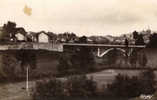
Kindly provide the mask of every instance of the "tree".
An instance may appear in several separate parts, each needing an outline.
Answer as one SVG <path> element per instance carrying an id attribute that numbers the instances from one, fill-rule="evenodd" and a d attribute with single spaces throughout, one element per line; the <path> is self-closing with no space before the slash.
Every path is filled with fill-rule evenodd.
<path id="1" fill-rule="evenodd" d="M 72 76 L 67 79 L 66 84 L 66 89 L 69 93 L 71 97 L 89 97 L 94 96 L 96 95 L 96 91 L 97 85 L 95 81 L 94 82 L 92 78 L 88 79 L 85 75 L 80 75 L 82 76 L 74 75 L 76 76 Z"/>
<path id="2" fill-rule="evenodd" d="M 137 59 L 138 55 L 137 50 L 133 50 L 133 51 L 129 58 L 129 61 L 132 66 L 136 68 L 136 65 L 138 58 Z"/>
<path id="3" fill-rule="evenodd" d="M 36 82 L 36 86 L 37 87 L 33 88 L 33 94 L 32 92 L 33 98 L 33 100 L 52 100 L 56 98 L 59 98 L 56 100 L 64 99 L 60 97 L 88 97 L 95 96 L 96 92 L 97 85 L 95 81 L 92 81 L 94 80 L 90 78 L 90 79 L 88 78 L 84 75 L 78 76 L 80 75 L 74 75 L 76 76 L 71 76 L 67 78 L 66 79 L 61 81 L 61 80 L 54 78 L 52 79 L 42 80 L 38 82 Z"/>
<path id="4" fill-rule="evenodd" d="M 94 71 L 95 67 L 94 68 L 95 63 L 94 56 L 91 50 L 92 49 L 90 49 L 86 47 L 79 47 L 77 48 L 73 48 L 73 52 L 71 54 L 69 53 L 64 53 L 60 56 L 59 63 L 57 67 L 59 73 L 64 75 L 66 74 L 70 75 L 68 74 L 74 74 L 72 73 L 79 74 L 89 72 Z"/>
<path id="5" fill-rule="evenodd" d="M 129 44 L 128 39 L 125 39 L 125 45 L 128 47 Z"/>
<path id="6" fill-rule="evenodd" d="M 2 67 L 2 71 L 1 75 L 2 73 L 1 78 L 2 76 L 5 77 L 6 79 L 10 79 L 9 80 L 13 79 L 17 76 L 19 75 L 16 73 L 15 74 L 15 70 L 18 64 L 18 62 L 14 55 L 9 53 L 8 54 L 4 54 L 0 55 L 2 56 L 1 66 L 0 67 Z"/>
<path id="7" fill-rule="evenodd" d="M 137 39 L 139 34 L 137 33 L 139 32 L 135 31 L 133 33 L 133 38 L 136 40 Z"/>
<path id="8" fill-rule="evenodd" d="M 138 37 L 135 42 L 135 45 L 145 45 L 144 41 L 143 36 L 142 34 L 139 34 Z"/>
<path id="9" fill-rule="evenodd" d="M 94 56 L 91 50 L 92 49 L 90 49 L 87 47 L 79 47 L 74 51 L 76 52 L 72 55 L 71 59 L 72 57 L 71 61 L 74 68 L 75 68 L 82 73 L 83 71 L 83 73 L 86 72 L 94 71 L 94 67 L 95 63 Z"/>
<path id="10" fill-rule="evenodd" d="M 149 43 L 147 45 L 148 48 L 157 48 L 157 43 L 156 45 L 157 41 L 157 33 L 153 33 L 149 38 Z"/>
<path id="11" fill-rule="evenodd" d="M 25 37 L 27 33 L 23 27 L 18 27 L 17 29 L 16 24 L 15 22 L 8 21 L 8 23 L 3 25 L 2 32 L 0 38 L 1 41 L 6 42 L 10 41 L 12 38 L 12 41 L 17 41 L 17 37 L 15 35 L 18 33 L 20 33 L 24 35 Z"/>
<path id="12" fill-rule="evenodd" d="M 144 42 L 143 35 L 138 33 L 139 32 L 135 31 L 133 33 L 133 37 L 135 40 L 135 45 L 144 45 L 145 43 Z"/>
<path id="13" fill-rule="evenodd" d="M 112 68 L 112 64 L 113 65 L 116 63 L 118 56 L 119 51 L 115 49 L 112 50 L 107 53 L 107 62 L 110 68 L 111 66 Z"/>
<path id="14" fill-rule="evenodd" d="M 155 88 L 154 87 L 156 83 L 155 80 L 155 73 L 154 75 L 153 70 L 145 70 L 147 71 L 142 71 L 139 76 L 134 76 L 130 77 L 126 75 L 119 74 L 116 76 L 114 81 L 112 82 L 114 83 L 108 84 L 108 91 L 110 91 L 114 96 L 123 97 L 136 97 L 141 95 L 142 94 L 149 95 L 154 93 L 155 92 Z"/>
<path id="15" fill-rule="evenodd" d="M 146 55 L 145 54 L 141 54 L 139 60 L 139 64 L 142 66 L 140 67 L 145 67 L 148 61 Z"/>
<path id="16" fill-rule="evenodd" d="M 153 94 L 155 91 L 155 87 L 154 87 L 156 83 L 155 80 L 155 75 L 153 71 L 154 70 L 147 70 L 140 73 L 140 80 L 142 84 L 140 85 L 144 88 L 141 88 L 142 94 Z"/>
<path id="17" fill-rule="evenodd" d="M 87 37 L 85 36 L 83 36 L 79 38 L 79 43 L 87 43 Z"/>
<path id="18" fill-rule="evenodd" d="M 68 53 L 64 53 L 62 54 L 61 54 L 59 59 L 59 63 L 57 67 L 57 71 L 58 71 L 60 75 L 68 75 L 73 73 L 76 71 L 73 69 L 76 69 L 72 67 L 72 63 L 70 61 L 70 55 Z M 73 71 L 74 71 L 74 72 L 70 72 Z"/>
<path id="19" fill-rule="evenodd" d="M 5 23 L 3 27 L 7 33 L 14 33 L 14 29 L 16 28 L 16 23 L 9 21 L 8 22 L 6 25 Z"/>
<path id="20" fill-rule="evenodd" d="M 55 79 L 57 78 L 53 78 L 48 80 L 47 81 L 43 80 L 36 82 L 36 85 L 34 89 L 33 87 L 33 92 L 32 94 L 33 100 L 53 100 L 55 96 L 56 97 L 61 97 L 65 94 L 62 93 L 64 93 L 64 89 L 63 85 L 64 85 L 62 81 Z"/>
<path id="21" fill-rule="evenodd" d="M 8 23 L 3 25 L 2 32 L 0 39 L 2 41 L 9 41 L 10 40 L 10 36 L 14 37 L 15 39 L 15 35 L 14 35 L 16 27 L 16 23 L 9 21 L 8 22 Z"/>
<path id="22" fill-rule="evenodd" d="M 32 51 L 27 51 L 29 50 L 25 51 L 27 50 L 22 50 L 17 53 L 16 54 L 16 59 L 19 61 L 21 61 L 21 68 L 23 72 L 25 71 L 25 67 L 29 66 L 30 68 L 35 69 L 36 67 L 36 54 Z"/>
<path id="23" fill-rule="evenodd" d="M 135 97 L 140 95 L 141 93 L 141 86 L 140 81 L 139 81 L 137 76 L 130 77 L 126 75 L 124 75 L 118 74 L 115 78 L 115 79 L 112 84 L 108 84 L 108 91 L 110 91 L 114 96 L 121 97 Z"/>

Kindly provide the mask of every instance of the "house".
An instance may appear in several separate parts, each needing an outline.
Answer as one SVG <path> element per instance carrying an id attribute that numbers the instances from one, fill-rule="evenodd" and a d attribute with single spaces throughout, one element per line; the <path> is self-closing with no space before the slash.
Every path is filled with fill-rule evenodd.
<path id="1" fill-rule="evenodd" d="M 15 34 L 16 40 L 19 41 L 25 41 L 26 40 L 24 35 L 20 33 L 16 33 L 18 34 Z"/>
<path id="2" fill-rule="evenodd" d="M 16 28 L 15 27 L 15 32 L 10 34 L 10 37 L 13 41 L 18 42 L 22 42 L 26 41 L 26 35 L 27 33 L 24 28 L 20 27 Z"/>
<path id="3" fill-rule="evenodd" d="M 37 33 L 35 32 L 29 32 L 28 36 L 31 40 L 33 42 L 37 42 Z"/>
<path id="4" fill-rule="evenodd" d="M 49 36 L 44 32 L 42 32 L 38 34 L 38 42 L 41 43 L 49 43 Z"/>
<path id="5" fill-rule="evenodd" d="M 30 38 L 32 42 L 36 42 L 45 43 L 55 43 L 56 40 L 57 42 L 57 35 L 55 33 L 51 32 L 39 31 L 41 32 L 30 32 L 29 35 L 29 40 Z"/>
<path id="6" fill-rule="evenodd" d="M 29 36 L 33 43 L 34 42 L 47 43 L 49 42 L 49 37 L 47 33 L 43 31 L 39 31 L 41 32 L 30 32 Z"/>

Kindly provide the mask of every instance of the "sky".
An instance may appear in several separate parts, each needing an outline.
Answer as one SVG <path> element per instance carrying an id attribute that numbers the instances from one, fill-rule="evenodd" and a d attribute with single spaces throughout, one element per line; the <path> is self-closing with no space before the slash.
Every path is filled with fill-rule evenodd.
<path id="1" fill-rule="evenodd" d="M 42 30 L 55 32 L 56 33 L 69 32 L 73 32 L 77 34 L 78 35 L 118 35 L 122 34 L 129 33 L 135 30 L 140 31 L 150 28 L 155 31 L 157 30 L 157 0 L 0 0 L 0 15 L 1 13 L 0 20 L 0 24 L 1 26 L 8 21 L 11 21 L 16 22 L 18 27 L 23 27 L 28 31 L 33 31 L 37 32 Z M 27 12 L 28 9 L 28 14 Z"/>

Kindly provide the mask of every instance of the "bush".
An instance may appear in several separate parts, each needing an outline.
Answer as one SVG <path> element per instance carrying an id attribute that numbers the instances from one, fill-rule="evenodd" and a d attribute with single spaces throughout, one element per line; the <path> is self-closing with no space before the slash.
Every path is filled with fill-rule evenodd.
<path id="1" fill-rule="evenodd" d="M 19 77 L 19 73 L 16 72 L 16 68 L 18 67 L 18 62 L 14 55 L 9 53 L 5 53 L 1 55 L 0 58 L 1 61 L 0 62 L 1 62 L 0 67 L 1 67 L 0 70 L 0 82 L 13 81 L 18 77 Z"/>
<path id="2" fill-rule="evenodd" d="M 114 96 L 121 97 L 135 97 L 140 95 L 140 88 L 141 90 L 140 82 L 136 76 L 132 77 L 132 78 L 128 76 L 119 74 L 119 76 L 118 74 L 112 84 L 109 84 L 108 87 L 108 91 L 111 91 Z"/>
<path id="3" fill-rule="evenodd" d="M 149 70 L 141 72 L 139 76 L 136 76 L 130 77 L 126 75 L 124 75 L 118 74 L 112 84 L 108 84 L 108 91 L 110 91 L 114 96 L 121 97 L 136 97 L 140 95 L 141 94 L 153 94 L 155 91 L 155 87 L 154 89 L 155 83 L 156 83 L 154 79 L 155 79 L 155 76 L 152 70 Z"/>
<path id="4" fill-rule="evenodd" d="M 74 52 L 70 54 L 71 53 L 65 53 L 61 54 L 59 59 L 59 63 L 57 67 L 58 74 L 63 75 L 61 76 L 65 75 L 78 74 L 83 74 L 88 72 L 92 72 L 96 70 L 94 69 L 96 69 L 94 65 L 95 65 L 94 57 L 93 54 L 89 48 L 82 47 L 78 47 L 80 48 L 74 50 Z"/>
<path id="5" fill-rule="evenodd" d="M 33 91 L 33 95 L 32 93 L 33 99 L 34 100 L 49 100 L 53 98 L 54 97 L 62 97 L 63 95 L 64 88 L 63 87 L 63 83 L 61 81 L 54 78 L 55 79 L 51 79 L 46 81 L 44 80 L 36 82 L 36 86 L 34 90 Z"/>
<path id="6" fill-rule="evenodd" d="M 157 33 L 153 33 L 149 38 L 149 42 L 146 46 L 149 48 L 157 48 L 156 41 L 157 43 Z"/>
<path id="7" fill-rule="evenodd" d="M 45 80 L 37 82 L 36 85 L 36 86 L 33 90 L 32 94 L 33 98 L 33 100 L 51 100 L 52 98 L 73 97 L 85 97 L 94 96 L 96 92 L 95 93 L 96 89 L 96 84 L 92 79 L 88 79 L 87 77 L 83 75 L 84 76 L 72 76 L 66 79 L 61 81 L 61 80 L 54 78 L 55 79 L 50 79 L 46 81 Z"/>
<path id="8" fill-rule="evenodd" d="M 142 94 L 147 94 L 145 95 L 149 94 L 153 94 L 155 91 L 155 87 L 154 87 L 156 83 L 155 80 L 155 75 L 153 71 L 154 70 L 146 70 L 148 71 L 144 71 L 140 73 L 139 80 L 141 81 L 141 85 L 143 88 L 141 90 Z"/>
<path id="9" fill-rule="evenodd" d="M 84 97 L 95 96 L 96 94 L 96 90 L 97 86 L 96 82 L 94 82 L 92 78 L 90 79 L 89 80 L 86 76 L 82 75 L 83 76 L 75 76 L 69 77 L 67 81 L 66 82 L 67 87 L 66 90 L 70 93 L 68 94 L 72 97 Z"/>

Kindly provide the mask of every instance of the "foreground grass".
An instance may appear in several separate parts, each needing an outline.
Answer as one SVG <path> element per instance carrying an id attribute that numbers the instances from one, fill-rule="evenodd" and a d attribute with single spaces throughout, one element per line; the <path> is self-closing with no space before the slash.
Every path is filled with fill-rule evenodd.
<path id="1" fill-rule="evenodd" d="M 30 97 L 26 91 L 25 86 L 25 82 L 20 82 L 18 83 L 14 83 L 4 84 L 0 84 L 0 100 L 31 100 L 31 95 Z M 30 86 L 30 89 L 34 84 L 33 83 L 35 82 L 29 82 Z"/>

